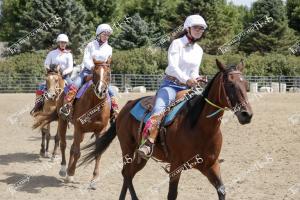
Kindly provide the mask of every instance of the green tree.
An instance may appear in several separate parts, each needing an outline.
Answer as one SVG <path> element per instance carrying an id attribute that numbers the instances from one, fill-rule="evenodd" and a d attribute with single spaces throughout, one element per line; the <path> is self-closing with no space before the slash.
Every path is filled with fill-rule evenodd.
<path id="1" fill-rule="evenodd" d="M 5 41 L 12 41 L 21 36 L 17 31 L 16 33 L 17 27 L 17 23 L 15 23 L 20 21 L 22 17 L 22 13 L 26 8 L 26 1 L 24 0 L 4 0 L 1 4 L 1 8 L 0 25 L 1 29 L 0 30 L 0 40 Z"/>
<path id="2" fill-rule="evenodd" d="M 120 17 L 122 14 L 120 8 L 122 5 L 119 0 L 76 0 L 78 1 L 84 6 L 87 12 L 87 18 L 86 16 L 87 22 L 88 22 L 90 27 L 96 28 L 99 24 L 103 23 L 107 23 L 112 21 L 116 18 Z"/>
<path id="3" fill-rule="evenodd" d="M 287 14 L 289 22 L 289 26 L 295 30 L 297 30 L 299 34 L 300 32 L 300 0 L 287 0 L 287 5 L 286 3 L 287 10 Z"/>
<path id="4" fill-rule="evenodd" d="M 287 19 L 284 5 L 281 0 L 258 0 L 253 4 L 248 22 L 245 22 L 245 27 L 249 27 L 251 26 L 255 28 L 253 33 L 248 34 L 242 42 L 240 46 L 240 49 L 248 54 L 257 51 L 263 53 L 274 51 L 277 52 L 284 52 L 288 53 L 288 49 L 292 44 L 295 39 L 294 32 L 290 29 L 288 27 Z"/>
<path id="5" fill-rule="evenodd" d="M 21 44 L 21 51 L 35 50 L 44 49 L 48 49 L 56 45 L 55 41 L 58 34 L 63 33 L 68 34 L 70 42 L 69 45 L 75 55 L 80 53 L 78 49 L 82 43 L 86 40 L 89 30 L 89 29 L 85 22 L 86 12 L 83 6 L 79 3 L 74 0 L 46 0 L 42 1 L 36 0 L 31 0 L 26 2 L 26 8 L 21 14 L 21 19 L 16 25 L 16 30 L 15 30 L 18 35 L 27 36 L 34 33 L 31 37 L 24 39 L 24 43 Z"/>
<path id="6" fill-rule="evenodd" d="M 174 20 L 176 20 L 176 8 L 180 0 L 142 0 L 144 1 L 138 0 L 123 0 L 124 8 L 124 13 L 125 13 L 132 16 L 136 13 L 140 14 L 141 18 L 149 23 L 154 23 L 155 25 L 161 33 L 162 34 L 175 28 L 174 24 Z"/>
<path id="7" fill-rule="evenodd" d="M 126 50 L 141 47 L 150 44 L 150 39 L 149 34 L 150 36 L 151 32 L 149 24 L 140 17 L 138 13 L 131 17 L 131 20 L 127 23 L 123 23 L 121 27 L 120 28 L 122 29 L 119 35 L 118 35 L 114 38 L 112 38 L 112 46 L 118 49 Z"/>

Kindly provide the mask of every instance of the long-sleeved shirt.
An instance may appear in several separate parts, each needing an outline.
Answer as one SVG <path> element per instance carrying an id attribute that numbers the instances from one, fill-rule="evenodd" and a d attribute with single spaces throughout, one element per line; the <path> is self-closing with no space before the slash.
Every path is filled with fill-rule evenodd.
<path id="1" fill-rule="evenodd" d="M 93 58 L 98 61 L 102 61 L 105 62 L 109 59 L 108 58 L 112 56 L 112 47 L 106 42 L 104 43 L 100 46 L 98 41 L 94 40 L 90 42 L 85 49 L 84 54 L 83 62 L 84 68 L 91 70 L 94 65 Z"/>
<path id="2" fill-rule="evenodd" d="M 53 50 L 49 52 L 44 63 L 45 68 L 48 69 L 51 64 L 59 65 L 62 72 L 62 75 L 65 75 L 71 73 L 73 69 L 73 57 L 70 51 L 66 50 L 61 51 L 61 50 L 57 48 L 58 49 Z"/>
<path id="3" fill-rule="evenodd" d="M 189 41 L 187 37 L 185 36 L 184 36 L 182 37 L 174 40 L 171 44 L 168 51 L 168 66 L 165 71 L 166 74 L 177 78 L 180 82 L 185 83 L 189 79 L 195 79 L 199 77 L 199 69 L 201 62 L 203 54 L 203 51 L 201 47 L 196 43 L 192 45 L 188 45 Z"/>

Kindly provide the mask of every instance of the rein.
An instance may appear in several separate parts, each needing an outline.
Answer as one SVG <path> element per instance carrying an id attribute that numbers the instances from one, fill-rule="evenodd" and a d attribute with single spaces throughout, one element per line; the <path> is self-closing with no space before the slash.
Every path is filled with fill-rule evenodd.
<path id="1" fill-rule="evenodd" d="M 206 116 L 206 118 L 210 118 L 222 111 L 229 111 L 230 109 L 226 107 L 223 108 L 213 103 L 206 98 L 205 97 L 205 101 L 210 105 L 214 107 L 218 108 L 218 110 L 209 115 Z"/>
<path id="2" fill-rule="evenodd" d="M 222 111 L 226 111 L 233 110 L 232 107 L 230 100 L 227 94 L 226 95 L 226 90 L 224 86 L 225 82 L 224 84 L 224 75 L 222 72 L 222 79 L 221 84 L 222 82 L 222 87 L 225 93 L 227 104 L 228 104 L 230 108 L 226 107 L 223 108 L 215 104 L 209 100 L 210 99 L 205 98 L 205 101 L 210 105 L 216 108 L 218 108 L 218 110 L 214 112 L 213 113 L 206 116 L 206 118 L 210 118 L 214 116 L 220 112 Z M 242 74 L 239 72 L 229 72 L 229 73 L 225 75 L 227 76 L 231 74 Z"/>

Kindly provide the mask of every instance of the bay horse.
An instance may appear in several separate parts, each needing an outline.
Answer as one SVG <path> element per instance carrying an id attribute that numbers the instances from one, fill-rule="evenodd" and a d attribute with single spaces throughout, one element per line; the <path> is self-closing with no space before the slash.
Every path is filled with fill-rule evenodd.
<path id="1" fill-rule="evenodd" d="M 65 83 L 59 70 L 58 66 L 54 66 L 49 69 L 47 69 L 46 79 L 45 77 L 47 91 L 42 95 L 40 100 L 44 99 L 44 104 L 42 110 L 42 112 L 47 113 L 52 112 L 56 109 L 57 99 L 58 101 L 60 95 L 63 90 Z M 41 128 L 42 137 L 42 141 L 41 145 L 40 154 L 43 157 L 49 157 L 49 153 L 48 150 L 49 146 L 49 142 L 51 138 L 50 127 L 50 123 Z M 41 112 L 33 113 L 33 117 L 37 117 L 40 113 Z M 58 140 L 58 137 L 56 133 L 55 140 Z M 45 143 L 46 141 L 46 145 L 45 147 Z"/>
<path id="2" fill-rule="evenodd" d="M 201 95 L 197 95 L 190 99 L 185 103 L 183 108 L 176 117 L 171 125 L 166 128 L 166 135 L 165 142 L 169 151 L 167 157 L 164 151 L 163 146 L 156 142 L 152 156 L 159 160 L 170 164 L 170 172 L 168 199 L 176 199 L 179 180 L 182 170 L 177 170 L 188 164 L 185 163 L 196 156 L 197 162 L 188 165 L 190 166 L 198 170 L 207 177 L 211 184 L 216 188 L 219 200 L 225 200 L 225 188 L 221 179 L 219 159 L 222 143 L 222 136 L 220 128 L 221 122 L 220 120 L 226 107 L 232 110 L 239 105 L 240 110 L 234 110 L 240 124 L 245 124 L 250 123 L 253 113 L 247 97 L 247 83 L 242 73 L 244 66 L 243 62 L 227 67 L 218 60 L 216 60 L 219 71 L 208 84 Z M 120 144 L 124 162 L 122 171 L 123 179 L 123 184 L 119 199 L 125 199 L 128 188 L 133 199 L 138 199 L 132 181 L 136 173 L 142 169 L 146 164 L 147 160 L 139 158 L 135 151 L 140 146 L 139 123 L 129 112 L 140 99 L 137 100 L 129 101 L 120 112 L 116 120 L 102 137 L 96 140 L 96 142 L 88 145 L 82 149 L 89 149 L 92 151 L 85 155 L 82 163 L 90 162 L 97 156 L 101 156 L 117 134 Z M 129 165 L 124 159 L 126 155 L 134 159 Z M 218 108 L 220 112 L 215 112 Z M 209 117 L 214 113 L 213 117 Z"/>
<path id="3" fill-rule="evenodd" d="M 64 92 L 59 99 L 58 105 L 55 111 L 51 113 L 44 114 L 37 120 L 33 126 L 34 129 L 49 124 L 51 121 L 58 120 L 58 126 L 57 130 L 59 137 L 62 160 L 59 175 L 63 177 L 67 176 L 66 180 L 71 182 L 73 181 L 77 162 L 80 156 L 80 143 L 83 141 L 85 132 L 93 132 L 96 138 L 99 138 L 100 134 L 105 130 L 109 122 L 110 116 L 110 103 L 108 97 L 108 86 L 110 82 L 110 74 L 111 70 L 110 68 L 111 58 L 106 62 L 102 62 L 94 60 L 95 68 L 94 66 L 92 76 L 88 77 L 88 79 L 92 79 L 92 83 L 86 90 L 82 96 L 74 101 L 72 116 L 70 121 L 74 126 L 74 136 L 72 145 L 70 150 L 70 154 L 68 168 L 66 166 L 66 158 L 65 154 L 66 144 L 66 132 L 68 124 L 68 120 L 58 115 L 59 109 L 63 106 L 64 96 Z M 99 176 L 99 166 L 100 156 L 97 156 L 92 180 L 90 185 L 92 189 L 96 189 L 94 180 Z M 56 147 L 59 145 L 56 142 Z"/>

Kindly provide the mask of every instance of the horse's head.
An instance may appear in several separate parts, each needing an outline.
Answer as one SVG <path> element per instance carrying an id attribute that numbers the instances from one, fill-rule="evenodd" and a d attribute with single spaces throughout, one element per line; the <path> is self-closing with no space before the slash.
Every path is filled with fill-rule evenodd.
<path id="1" fill-rule="evenodd" d="M 53 100 L 58 96 L 63 88 L 63 86 L 61 86 L 62 78 L 59 69 L 59 67 L 55 65 L 50 65 L 49 69 L 47 69 L 46 79 L 47 91 L 45 97 L 46 98 Z"/>
<path id="2" fill-rule="evenodd" d="M 226 66 L 217 59 L 216 62 L 219 69 L 221 73 L 222 85 L 221 89 L 223 94 L 223 104 L 227 107 L 233 110 L 233 111 L 237 117 L 240 124 L 245 124 L 250 123 L 253 114 L 251 106 L 248 100 L 247 93 L 248 84 L 247 80 L 243 77 L 243 73 L 244 65 L 243 61 L 236 65 Z"/>
<path id="3" fill-rule="evenodd" d="M 95 66 L 93 70 L 93 77 L 92 79 L 95 86 L 94 89 L 95 94 L 100 98 L 104 97 L 107 92 L 108 86 L 110 82 L 110 76 L 111 70 L 110 66 L 111 60 L 110 57 L 107 62 L 97 61 L 94 59 L 93 59 Z"/>

